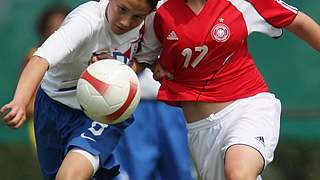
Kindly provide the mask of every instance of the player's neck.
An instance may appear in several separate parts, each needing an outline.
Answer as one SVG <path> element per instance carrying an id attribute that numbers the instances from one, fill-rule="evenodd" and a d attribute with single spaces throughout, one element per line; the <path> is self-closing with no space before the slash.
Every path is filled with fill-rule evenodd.
<path id="1" fill-rule="evenodd" d="M 208 0 L 186 0 L 186 4 L 192 9 L 195 14 L 199 14 L 203 8 L 205 4 L 207 1 Z"/>

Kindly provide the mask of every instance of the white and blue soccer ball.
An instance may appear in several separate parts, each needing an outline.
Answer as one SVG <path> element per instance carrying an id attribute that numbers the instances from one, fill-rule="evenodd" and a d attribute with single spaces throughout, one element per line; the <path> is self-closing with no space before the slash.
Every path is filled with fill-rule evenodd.
<path id="1" fill-rule="evenodd" d="M 114 124 L 122 122 L 130 117 L 136 108 L 140 100 L 140 84 L 136 73 L 127 65 L 115 59 L 105 59 L 94 63 L 87 67 L 82 73 L 77 86 L 77 97 L 81 107 L 86 115 L 93 120 L 103 123 L 110 124 Z"/>

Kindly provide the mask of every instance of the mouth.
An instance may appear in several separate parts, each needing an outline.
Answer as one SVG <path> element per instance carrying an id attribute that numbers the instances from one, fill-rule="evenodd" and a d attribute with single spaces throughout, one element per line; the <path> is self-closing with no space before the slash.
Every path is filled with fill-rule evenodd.
<path id="1" fill-rule="evenodd" d="M 116 29 L 119 29 L 117 30 L 124 32 L 122 31 L 127 31 L 127 29 L 121 27 L 117 25 L 116 24 Z"/>

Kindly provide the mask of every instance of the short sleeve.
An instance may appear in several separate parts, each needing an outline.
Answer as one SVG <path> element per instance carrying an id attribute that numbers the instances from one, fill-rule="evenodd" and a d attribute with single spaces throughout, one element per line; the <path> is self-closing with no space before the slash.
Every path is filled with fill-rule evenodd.
<path id="1" fill-rule="evenodd" d="M 87 18 L 85 12 L 82 11 L 83 7 L 76 9 L 69 14 L 64 21 L 60 28 L 51 35 L 37 50 L 34 55 L 36 55 L 46 59 L 49 63 L 50 68 L 51 67 L 64 60 L 87 39 L 93 34 L 93 29 L 88 17 Z"/>
<path id="2" fill-rule="evenodd" d="M 283 28 L 290 24 L 294 19 L 298 13 L 298 9 L 292 6 L 291 6 L 284 2 L 280 0 L 248 0 L 254 7 L 256 10 L 268 23 L 277 28 Z"/>
<path id="3" fill-rule="evenodd" d="M 151 64 L 158 59 L 158 57 L 160 54 L 162 47 L 161 43 L 159 41 L 156 36 L 154 29 L 154 18 L 155 12 L 153 12 L 146 17 L 145 22 L 142 40 L 139 43 L 139 47 L 135 53 L 134 52 L 133 57 L 140 63 L 146 63 Z"/>

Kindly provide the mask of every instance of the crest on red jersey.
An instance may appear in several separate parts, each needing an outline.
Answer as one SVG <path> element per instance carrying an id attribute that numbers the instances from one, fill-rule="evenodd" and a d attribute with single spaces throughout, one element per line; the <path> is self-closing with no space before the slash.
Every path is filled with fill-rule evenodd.
<path id="1" fill-rule="evenodd" d="M 228 40 L 230 36 L 230 31 L 227 25 L 226 25 L 222 23 L 218 23 L 220 24 L 216 24 L 212 29 L 211 34 L 213 39 L 218 42 L 224 42 Z"/>

